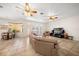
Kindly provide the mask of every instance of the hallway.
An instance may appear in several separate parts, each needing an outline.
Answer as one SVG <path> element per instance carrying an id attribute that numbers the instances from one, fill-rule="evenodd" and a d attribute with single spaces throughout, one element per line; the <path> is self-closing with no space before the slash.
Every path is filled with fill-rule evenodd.
<path id="1" fill-rule="evenodd" d="M 29 42 L 29 38 L 23 38 L 19 37 L 21 38 L 17 38 L 9 40 L 0 40 L 0 55 L 3 56 L 39 56 L 39 54 L 34 51 Z"/>

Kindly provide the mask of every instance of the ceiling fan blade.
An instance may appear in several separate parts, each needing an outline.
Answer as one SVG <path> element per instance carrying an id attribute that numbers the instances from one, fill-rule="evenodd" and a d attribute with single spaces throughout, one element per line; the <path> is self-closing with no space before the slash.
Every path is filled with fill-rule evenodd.
<path id="1" fill-rule="evenodd" d="M 34 10 L 30 12 L 34 13 L 38 13 L 37 12 L 36 10 Z"/>

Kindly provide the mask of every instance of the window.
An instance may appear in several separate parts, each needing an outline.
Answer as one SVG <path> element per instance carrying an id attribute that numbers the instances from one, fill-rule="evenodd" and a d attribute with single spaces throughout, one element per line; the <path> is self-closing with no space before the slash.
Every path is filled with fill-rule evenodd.
<path id="1" fill-rule="evenodd" d="M 9 23 L 9 28 L 12 30 L 16 30 L 18 32 L 22 32 L 23 30 L 23 24 L 21 23 Z"/>

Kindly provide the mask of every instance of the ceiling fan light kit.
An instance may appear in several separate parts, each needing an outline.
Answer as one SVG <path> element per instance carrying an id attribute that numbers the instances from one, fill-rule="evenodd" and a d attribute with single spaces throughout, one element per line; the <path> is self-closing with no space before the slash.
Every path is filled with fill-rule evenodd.
<path id="1" fill-rule="evenodd" d="M 27 3 L 25 3 L 25 12 L 27 15 L 26 16 L 35 16 L 32 14 L 36 14 L 37 12 L 38 11 L 33 8 Z M 29 15 L 28 14 L 29 12 Z"/>
<path id="2" fill-rule="evenodd" d="M 49 18 L 50 20 L 54 20 L 58 18 L 57 16 L 50 16 Z"/>

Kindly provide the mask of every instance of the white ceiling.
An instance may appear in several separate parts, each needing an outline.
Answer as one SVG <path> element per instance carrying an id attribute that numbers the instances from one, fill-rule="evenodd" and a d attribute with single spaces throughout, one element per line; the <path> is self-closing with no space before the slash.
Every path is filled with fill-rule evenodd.
<path id="1" fill-rule="evenodd" d="M 31 6 L 37 9 L 38 11 L 38 12 L 36 16 L 30 18 L 30 19 L 34 18 L 32 19 L 36 20 L 40 21 L 38 20 L 46 21 L 47 19 L 46 15 L 47 16 L 52 15 L 56 15 L 61 19 L 70 17 L 77 16 L 79 15 L 79 4 L 77 3 L 31 3 Z M 0 6 L 3 6 L 3 8 L 0 8 L 0 18 L 4 18 L 15 19 L 19 20 L 20 19 L 25 19 L 28 17 L 23 14 L 24 10 L 16 8 L 16 6 L 22 7 L 24 4 L 14 3 L 0 3 Z M 41 12 L 45 14 L 41 15 L 40 14 Z"/>
<path id="2" fill-rule="evenodd" d="M 44 3 L 45 4 L 41 3 L 37 4 L 39 3 L 33 4 L 32 2 L 32 6 L 33 5 L 39 10 L 41 11 L 39 12 L 43 12 L 47 15 L 56 15 L 61 19 L 62 18 L 66 18 L 70 17 L 77 16 L 79 15 L 79 3 L 49 3 L 46 4 Z"/>
<path id="3" fill-rule="evenodd" d="M 4 18 L 8 18 L 15 19 L 23 18 L 23 14 L 22 16 L 23 11 L 17 10 L 16 6 L 20 5 L 19 4 L 11 3 L 2 3 L 4 4 L 0 4 L 0 5 L 4 7 L 2 8 L 0 8 L 0 17 Z"/>

